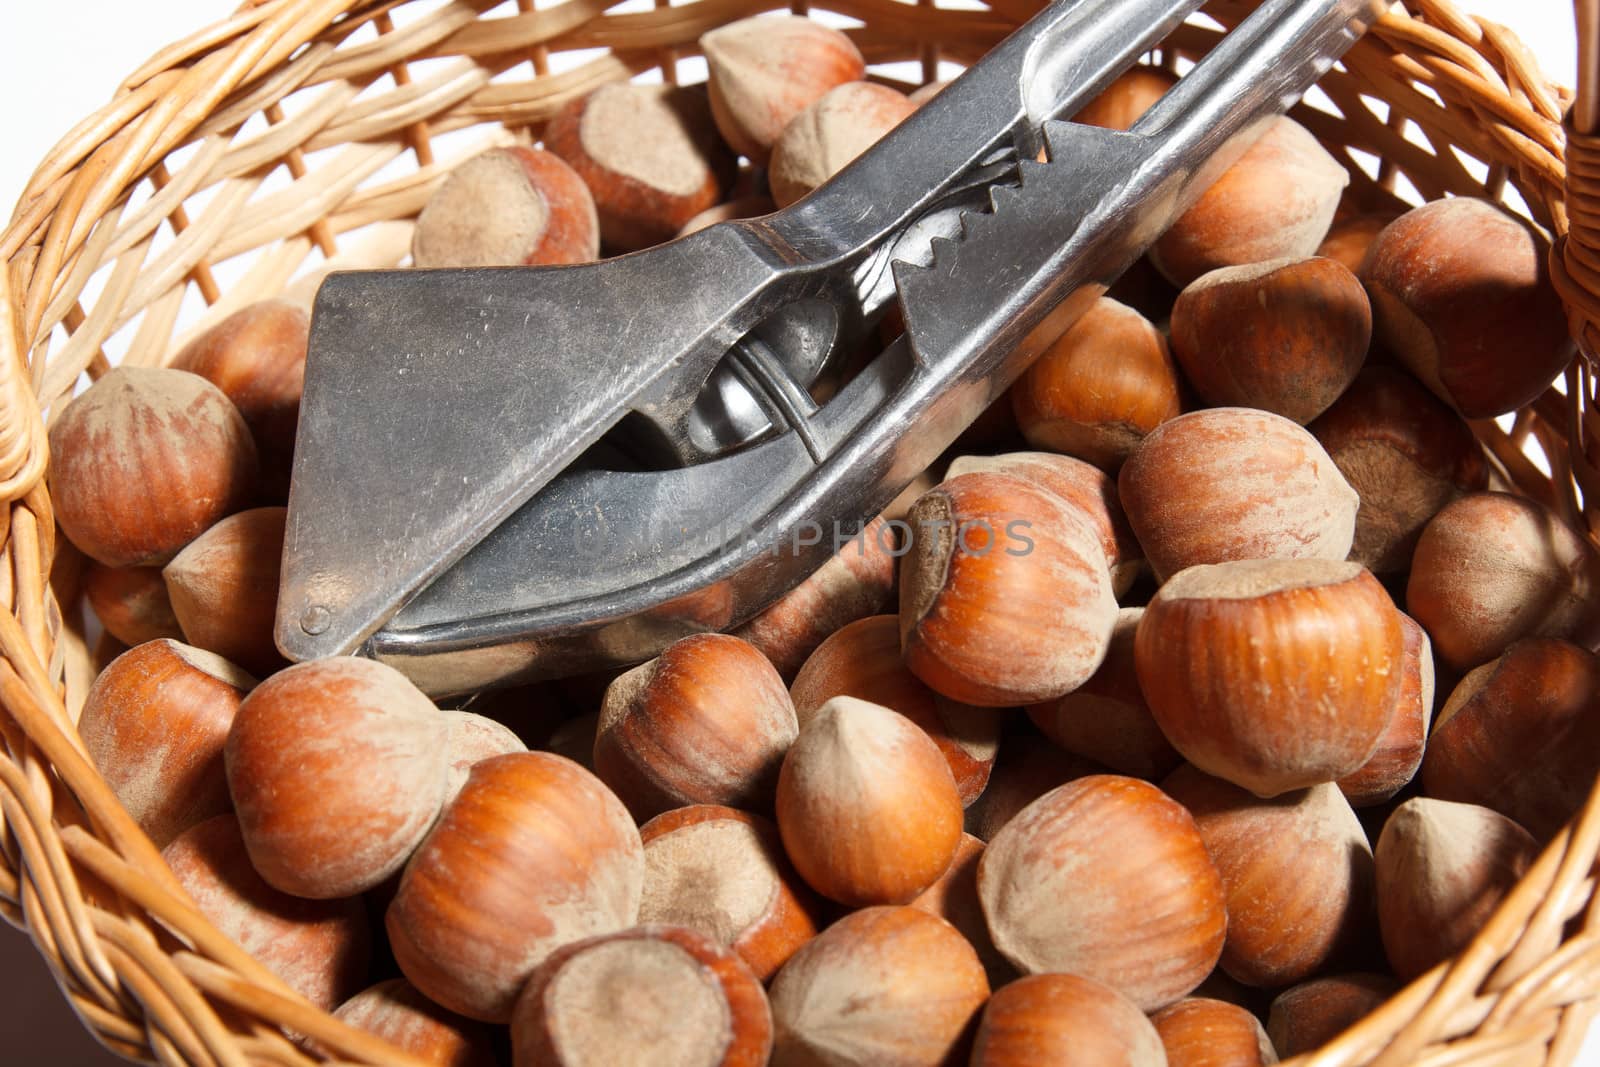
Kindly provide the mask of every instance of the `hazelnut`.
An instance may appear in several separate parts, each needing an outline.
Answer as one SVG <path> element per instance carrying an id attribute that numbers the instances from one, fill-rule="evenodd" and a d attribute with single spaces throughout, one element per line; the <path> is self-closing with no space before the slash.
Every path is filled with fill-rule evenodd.
<path id="1" fill-rule="evenodd" d="M 446 803 L 458 793 L 470 775 L 471 768 L 481 761 L 500 755 L 527 751 L 527 747 L 509 727 L 485 716 L 466 711 L 448 711 L 443 713 L 445 719 L 447 764 Z"/>
<path id="2" fill-rule="evenodd" d="M 1383 587 L 1359 564 L 1321 560 L 1244 560 L 1183 570 L 1159 590 L 1140 621 L 1134 645 L 1138 679 L 1153 716 L 1173 746 L 1197 768 L 1266 797 L 1340 778 L 1361 768 L 1378 748 L 1398 704 L 1405 642 L 1399 616 Z"/>
<path id="3" fill-rule="evenodd" d="M 1267 558 L 1345 559 L 1351 548 L 1359 499 L 1320 444 L 1305 429 L 1278 415 L 1246 408 L 1219 408 L 1193 412 L 1165 422 L 1147 435 L 1123 467 L 1118 479 L 1119 495 L 1127 517 L 1159 581 L 1196 564 Z"/>
<path id="4" fill-rule="evenodd" d="M 688 636 L 669 646 L 659 657 L 619 676 L 606 691 L 597 730 L 594 753 L 595 771 L 641 821 L 684 804 L 709 803 L 769 809 L 781 760 L 799 732 L 794 708 L 779 673 L 759 651 L 741 639 L 720 633 Z"/>
<path id="5" fill-rule="evenodd" d="M 1120 75 L 1104 90 L 1074 116 L 1073 121 L 1083 124 L 1124 131 L 1130 129 L 1139 118 L 1178 81 L 1170 71 L 1147 66 L 1134 66 Z"/>
<path id="6" fill-rule="evenodd" d="M 190 826 L 231 810 L 222 752 L 232 720 L 255 679 L 218 656 L 166 638 L 142 644 L 118 656 L 98 675 L 88 693 L 77 726 L 86 752 L 125 809 L 160 848 Z"/>
<path id="7" fill-rule="evenodd" d="M 1388 366 L 1367 366 L 1338 400 L 1308 427 L 1360 498 L 1350 558 L 1383 575 L 1407 571 L 1422 529 L 1439 510 L 1462 494 L 1487 487 L 1488 468 L 1481 446 L 1465 422 L 1406 373 Z"/>
<path id="8" fill-rule="evenodd" d="M 346 1001 L 333 1014 L 336 1019 L 382 1038 L 422 1061 L 442 1067 L 495 1067 L 496 1062 L 491 1035 L 485 1026 L 449 1012 L 432 1003 L 402 977 L 378 983 Z"/>
<path id="9" fill-rule="evenodd" d="M 169 598 L 187 642 L 224 657 L 261 676 L 269 675 L 285 663 L 274 642 L 274 626 L 287 510 L 280 506 L 242 511 L 219 522 L 186 546 L 162 571 Z"/>
<path id="10" fill-rule="evenodd" d="M 773 1066 L 784 1067 L 824 1063 L 841 1067 L 928 1067 L 960 1061 L 971 1023 L 990 994 L 978 955 L 951 925 L 913 907 L 869 907 L 839 920 L 798 951 L 775 977 L 770 994 L 776 1032 Z"/>
<path id="11" fill-rule="evenodd" d="M 1163 334 L 1138 311 L 1109 297 L 1102 297 L 1040 356 L 1009 390 L 1016 426 L 1031 445 L 1081 458 L 1115 473 L 1145 434 L 1181 412 L 1181 393 L 1176 367 Z"/>
<path id="12" fill-rule="evenodd" d="M 910 670 L 937 692 L 956 700 L 980 706 L 1005 706 L 1049 700 L 1082 685 L 1104 657 L 1117 610 L 1102 544 L 1090 521 L 1050 491 L 1014 475 L 982 472 L 949 479 L 919 499 L 908 514 L 913 542 L 900 567 L 900 618 L 903 654 Z"/>
<path id="13" fill-rule="evenodd" d="M 1078 1063 L 1109 1067 L 1167 1067 L 1160 1036 L 1140 1008 L 1121 993 L 1099 982 L 1072 974 L 1038 974 L 1016 980 L 997 990 L 984 1008 L 974 1042 L 972 1067 L 1028 1067 L 1050 1063 Z"/>
<path id="14" fill-rule="evenodd" d="M 1267 1034 L 1256 1017 L 1243 1007 L 1223 1001 L 1199 997 L 1190 997 L 1159 1011 L 1151 1020 L 1164 1048 L 1167 1067 L 1264 1067 L 1278 1062 L 1278 1057 Z"/>
<path id="15" fill-rule="evenodd" d="M 351 895 L 375 887 L 399 869 L 435 820 L 446 792 L 446 719 L 398 670 L 367 659 L 334 658 L 293 665 L 256 686 L 237 711 L 224 749 L 229 786 L 252 862 L 269 884 L 294 895 L 321 899 Z"/>
<path id="16" fill-rule="evenodd" d="M 1087 462 L 1068 456 L 1044 452 L 1015 452 L 992 456 L 959 456 L 950 463 L 947 479 L 974 472 L 991 472 L 1009 474 L 1031 481 L 1053 493 L 1076 510 L 1080 517 L 1086 519 L 1099 536 L 1110 572 L 1114 596 L 1121 597 L 1127 593 L 1143 568 L 1144 554 L 1122 510 L 1115 481 L 1103 471 Z"/>
<path id="17" fill-rule="evenodd" d="M 1518 641 L 1497 659 L 1470 672 L 1456 687 L 1438 715 L 1423 758 L 1421 776 L 1424 793 L 1433 798 L 1484 805 L 1513 819 L 1541 841 L 1550 839 L 1581 809 L 1600 771 L 1600 659 L 1589 651 L 1559 640 L 1541 638 Z"/>
<path id="18" fill-rule="evenodd" d="M 997 760 L 987 789 L 968 809 L 965 820 L 966 830 L 980 840 L 989 841 L 1016 815 L 1039 798 L 1064 784 L 1089 775 L 1101 773 L 1106 769 L 1086 759 L 1063 753 L 1042 738 L 1021 734 L 1008 738 L 1004 751 Z"/>
<path id="19" fill-rule="evenodd" d="M 233 402 L 251 432 L 260 460 L 263 490 L 275 502 L 287 498 L 304 377 L 310 318 L 299 305 L 279 298 L 255 302 L 231 314 L 190 341 L 173 357 L 172 367 L 195 373 L 212 382 Z"/>
<path id="20" fill-rule="evenodd" d="M 1417 796 L 1400 805 L 1386 821 L 1376 847 L 1379 922 L 1385 953 L 1396 974 L 1403 980 L 1415 978 L 1464 949 L 1529 867 L 1539 851 L 1536 841 L 1524 828 L 1489 808 Z"/>
<path id="21" fill-rule="evenodd" d="M 250 504 L 258 479 L 256 450 L 243 418 L 221 390 L 196 374 L 170 369 L 116 367 L 70 403 L 49 431 L 50 490 L 57 521 L 74 546 L 107 567 L 162 565 L 170 560 L 188 543 L 224 517 Z"/>
<path id="22" fill-rule="evenodd" d="M 845 696 L 831 698 L 811 714 L 783 761 L 777 789 L 777 820 L 787 854 L 804 880 L 824 896 L 850 906 L 908 902 L 932 884 L 948 867 L 961 839 L 962 807 L 953 776 L 937 746 L 910 720 L 882 706 Z"/>
<path id="23" fill-rule="evenodd" d="M 593 197 L 581 178 L 560 156 L 536 147 L 512 146 L 490 149 L 458 165 L 432 193 L 418 217 L 412 240 L 412 256 L 415 267 L 469 267 L 515 265 L 557 265 L 593 261 L 599 253 L 599 224 Z"/>
<path id="24" fill-rule="evenodd" d="M 1389 224 L 1373 242 L 1359 272 L 1371 295 L 1377 336 L 1423 384 L 1467 418 L 1487 418 L 1511 412 L 1535 400 L 1565 367 L 1575 351 L 1561 301 L 1548 279 L 1548 247 L 1531 228 L 1488 200 L 1453 196 L 1416 207 Z"/>
<path id="25" fill-rule="evenodd" d="M 109 567 L 90 561 L 83 574 L 83 591 L 89 605 L 107 632 L 130 647 L 163 638 L 182 638 L 182 631 L 172 607 L 160 569 L 153 567 Z"/>
<path id="26" fill-rule="evenodd" d="M 912 900 L 909 905 L 937 916 L 952 925 L 976 951 L 992 988 L 1016 978 L 1016 972 L 995 948 L 989 935 L 977 889 L 977 872 L 985 847 L 984 842 L 972 834 L 964 833 L 953 860 L 943 875 L 921 894 Z"/>
<path id="27" fill-rule="evenodd" d="M 1342 951 L 1349 950 L 1372 931 L 1373 856 L 1361 823 L 1335 784 L 1327 783 L 1262 801 L 1244 790 L 1185 766 L 1161 783 L 1164 791 L 1190 812 L 1225 887 L 1228 933 L 1221 957 L 1222 971 L 1247 986 L 1279 987 L 1314 976 Z"/>
<path id="28" fill-rule="evenodd" d="M 568 164 L 581 177 L 593 195 L 602 241 L 616 251 L 634 251 L 669 240 L 696 215 L 716 205 L 733 177 L 736 162 L 718 136 L 705 87 L 611 83 L 572 101 L 549 121 L 543 134 L 544 145 Z"/>
<path id="29" fill-rule="evenodd" d="M 1135 636 L 1145 608 L 1123 608 L 1119 613 L 1106 658 L 1092 677 L 1076 690 L 1053 701 L 1030 706 L 1026 712 L 1042 734 L 1067 751 L 1134 778 L 1156 779 L 1174 770 L 1182 761 L 1153 718 L 1139 685 L 1135 661 Z"/>
<path id="30" fill-rule="evenodd" d="M 189 828 L 167 845 L 161 854 L 178 882 L 217 929 L 236 942 L 265 967 L 321 1009 L 329 1011 L 360 988 L 366 974 L 370 950 L 370 936 L 364 902 L 358 897 L 308 901 L 273 889 L 257 874 L 246 852 L 238 824 L 232 815 L 221 814 Z"/>
<path id="31" fill-rule="evenodd" d="M 1156 242 L 1150 256 L 1164 275 L 1180 286 L 1220 267 L 1312 256 L 1327 234 L 1350 175 L 1307 129 L 1285 116 L 1273 119 L 1258 138 Z"/>
<path id="32" fill-rule="evenodd" d="M 849 696 L 886 707 L 910 719 L 928 735 L 944 757 L 955 780 L 963 805 L 970 805 L 984 792 L 997 754 L 1002 721 L 993 709 L 971 707 L 944 697 L 931 690 L 906 668 L 900 654 L 900 627 L 895 615 L 881 615 L 855 621 L 841 628 L 819 646 L 798 673 L 790 690 L 801 726 L 832 697 Z"/>
<path id="33" fill-rule="evenodd" d="M 1129 997 L 1142 1011 L 1153 1011 L 1188 995 L 1210 972 L 1222 952 L 1226 925 L 1223 884 L 1190 814 L 1150 783 L 1114 775 L 1094 775 L 1062 785 L 1028 806 L 993 837 L 980 862 L 977 887 L 996 948 L 1024 973 L 1063 972 L 1101 981 Z"/>
<path id="34" fill-rule="evenodd" d="M 1185 376 L 1206 404 L 1262 408 L 1304 425 L 1325 411 L 1350 385 L 1365 360 L 1371 336 L 1371 310 L 1366 294 L 1354 273 L 1333 259 L 1284 259 L 1220 268 L 1203 275 L 1180 292 L 1171 315 L 1172 351 Z"/>
<path id="35" fill-rule="evenodd" d="M 709 1067 L 743 1067 L 767 1063 L 773 1044 L 773 1017 L 762 985 L 738 956 L 693 930 L 669 926 L 642 926 L 627 931 L 599 935 L 555 950 L 533 973 L 517 1001 L 510 1025 L 515 1067 L 575 1067 L 586 1064 L 703 1064 Z"/>
<path id="36" fill-rule="evenodd" d="M 875 518 L 805 581 L 734 632 L 768 657 L 784 678 L 791 678 L 823 640 L 849 623 L 879 613 L 891 602 L 897 562 L 895 532 L 882 518 Z"/>
<path id="37" fill-rule="evenodd" d="M 866 67 L 858 48 L 841 32 L 801 16 L 781 15 L 739 19 L 704 34 L 699 42 L 707 63 L 711 106 L 716 125 L 730 148 L 764 167 L 780 134 L 793 118 L 833 87 L 862 78 Z"/>
<path id="38" fill-rule="evenodd" d="M 630 927 L 637 920 L 644 866 L 639 834 L 623 806 L 598 779 L 568 759 L 532 751 L 495 757 L 474 765 L 467 782 L 408 861 L 385 923 L 399 968 L 420 991 L 448 1009 L 481 1021 L 508 1022 L 517 996 L 533 970 L 561 945 Z"/>
<path id="39" fill-rule="evenodd" d="M 1444 507 L 1429 521 L 1418 540 L 1406 592 L 1407 609 L 1428 632 L 1438 655 L 1453 668 L 1464 671 L 1488 661 L 1522 637 L 1557 637 L 1590 647 L 1600 640 L 1600 555 L 1591 543 L 1542 504 L 1506 493 L 1486 492 L 1465 495 Z"/>
<path id="40" fill-rule="evenodd" d="M 1336 260 L 1353 272 L 1358 272 L 1372 244 L 1383 229 L 1398 216 L 1393 212 L 1350 214 L 1336 219 L 1318 248 L 1315 255 Z"/>
<path id="41" fill-rule="evenodd" d="M 917 109 L 905 95 L 887 86 L 861 81 L 852 81 L 833 87 L 794 117 L 783 129 L 772 149 L 769 176 L 773 198 L 780 208 L 796 202 L 827 181 Z"/>
<path id="42" fill-rule="evenodd" d="M 777 207 L 768 196 L 761 194 L 743 197 L 710 207 L 694 216 L 681 227 L 675 237 L 682 238 L 718 223 L 734 220 L 756 218 L 772 213 Z"/>
<path id="43" fill-rule="evenodd" d="M 1374 754 L 1356 771 L 1339 779 L 1337 784 L 1354 808 L 1368 807 L 1387 801 L 1414 778 L 1421 764 L 1431 721 L 1435 692 L 1435 673 L 1431 645 L 1424 630 L 1407 615 L 1399 612 L 1404 644 L 1400 689 L 1395 710 Z"/>
<path id="44" fill-rule="evenodd" d="M 1271 1005 L 1267 1026 L 1269 1037 L 1280 1056 L 1291 1057 L 1320 1048 L 1380 1006 L 1398 989 L 1398 984 L 1389 976 L 1356 973 L 1317 979 L 1297 985 L 1278 995 Z"/>
<path id="45" fill-rule="evenodd" d="M 790 956 L 818 932 L 822 905 L 798 877 L 784 853 L 777 826 L 762 817 L 715 805 L 694 805 L 659 815 L 641 827 L 645 868 L 639 922 L 688 927 L 737 952 L 759 980 L 769 979 Z"/>

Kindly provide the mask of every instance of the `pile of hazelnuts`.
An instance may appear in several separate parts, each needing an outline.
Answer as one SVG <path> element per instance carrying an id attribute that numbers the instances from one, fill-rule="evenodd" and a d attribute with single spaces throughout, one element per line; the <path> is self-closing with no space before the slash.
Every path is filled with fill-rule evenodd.
<path id="1" fill-rule="evenodd" d="M 1600 768 L 1600 559 L 1591 540 L 1544 504 L 1519 494 L 1470 426 L 1539 398 L 1574 354 L 1535 230 L 1494 204 L 1462 197 L 1376 213 L 1346 203 L 1347 172 L 1307 130 L 1285 117 L 1269 130 L 900 502 L 787 597 L 731 632 L 689 635 L 632 669 L 465 697 L 444 710 L 392 668 L 354 657 L 285 665 L 271 629 L 308 322 L 288 301 L 250 305 L 192 341 L 163 369 L 115 368 L 60 412 L 51 429 L 51 489 L 62 531 L 87 559 L 80 587 L 112 642 L 78 723 L 86 750 L 205 914 L 315 1004 L 433 1064 L 555 1064 L 748 1065 L 1265 1064 L 1315 1047 L 1463 947 L 1585 797 Z M 604 86 L 557 114 L 539 147 L 493 149 L 442 181 L 416 226 L 416 264 L 574 262 L 801 197 L 916 106 L 864 77 L 862 57 L 843 34 L 798 17 L 761 18 L 707 33 L 708 86 Z M 1171 81 L 1142 68 L 1122 77 L 1079 119 L 1125 128 Z"/>

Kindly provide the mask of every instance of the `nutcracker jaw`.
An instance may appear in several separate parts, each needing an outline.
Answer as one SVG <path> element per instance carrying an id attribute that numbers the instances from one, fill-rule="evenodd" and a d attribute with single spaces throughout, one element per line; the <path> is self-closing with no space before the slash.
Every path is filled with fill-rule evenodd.
<path id="1" fill-rule="evenodd" d="M 1264 119 L 1284 111 L 1362 34 L 1374 15 L 1368 0 L 1267 0 L 1125 134 L 1063 122 L 1196 9 L 1199 0 L 1057 0 L 827 184 L 793 207 L 762 219 L 725 223 L 649 251 L 577 267 L 367 272 L 331 275 L 316 300 L 289 509 L 277 641 L 291 659 L 363 653 L 397 665 L 435 695 L 640 661 L 684 634 L 735 626 L 793 587 L 901 492 L 1253 139 Z M 879 315 L 898 296 L 908 329 L 822 405 L 812 399 L 817 377 L 867 340 Z M 601 461 L 592 447 L 608 434 L 650 457 L 652 470 Z"/>

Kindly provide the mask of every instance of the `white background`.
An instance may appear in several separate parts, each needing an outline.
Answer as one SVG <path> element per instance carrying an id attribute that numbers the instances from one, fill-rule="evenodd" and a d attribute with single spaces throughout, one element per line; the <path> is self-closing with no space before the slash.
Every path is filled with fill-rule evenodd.
<path id="1" fill-rule="evenodd" d="M 38 160 L 75 122 L 106 103 L 122 78 L 158 49 L 231 12 L 230 0 L 81 0 L 53 3 L 0 0 L 0 130 L 5 134 L 0 154 L 0 205 L 6 218 Z M 67 1014 L 44 969 L 23 937 L 0 927 L 0 1061 L 90 1067 L 117 1062 L 97 1051 Z M 1457 0 L 1463 9 L 1513 27 L 1539 58 L 1548 74 L 1571 85 L 1575 66 L 1573 10 L 1566 0 Z M 47 1034 L 48 1060 L 18 1052 Z"/>

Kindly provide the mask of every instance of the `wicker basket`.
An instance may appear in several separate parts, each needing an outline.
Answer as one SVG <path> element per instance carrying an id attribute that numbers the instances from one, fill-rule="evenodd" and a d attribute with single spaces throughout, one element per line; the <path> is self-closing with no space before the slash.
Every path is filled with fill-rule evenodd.
<path id="1" fill-rule="evenodd" d="M 113 102 L 72 130 L 40 165 L 0 242 L 0 496 L 0 593 L 10 610 L 0 612 L 0 912 L 30 933 L 85 1021 L 110 1049 L 137 1058 L 187 1064 L 314 1063 L 313 1045 L 333 1057 L 379 1065 L 414 1061 L 314 1008 L 218 932 L 196 910 L 86 758 L 73 725 L 93 670 L 76 591 L 77 555 L 57 536 L 45 484 L 44 416 L 113 361 L 155 365 L 176 351 L 180 317 L 204 327 L 249 301 L 288 290 L 305 296 L 330 267 L 394 265 L 406 254 L 411 220 L 448 167 L 487 144 L 530 138 L 563 103 L 604 82 L 659 70 L 674 80 L 708 28 L 776 5 L 758 0 L 706 0 L 607 14 L 616 1 L 269 0 L 164 50 L 128 78 Z M 1600 120 L 1600 0 L 1579 0 L 1581 95 L 1564 131 L 1568 94 L 1547 83 L 1510 31 L 1460 14 L 1447 0 L 1407 0 L 1379 22 L 1297 115 L 1351 166 L 1354 195 L 1373 204 L 1455 193 L 1504 198 L 1556 238 L 1554 269 L 1586 355 L 1600 344 L 1600 140 L 1588 137 Z M 1600 838 L 1600 793 L 1554 842 L 1462 957 L 1429 973 L 1305 1064 L 1525 1064 L 1571 1060 L 1600 999 L 1600 900 L 1593 879 Z M 1593 532 L 1600 512 L 1579 502 L 1600 499 L 1600 419 L 1594 375 L 1583 359 L 1507 429 L 1489 420 L 1475 427 L 1514 483 Z M 827 0 L 825 7 L 862 23 L 848 31 L 885 81 L 925 81 L 978 56 L 1036 9 L 1039 0 L 997 0 L 948 9 L 935 0 Z M 1173 65 L 1213 45 L 1217 32 L 1189 25 L 1155 59 Z M 1249 0 L 1221 0 L 1209 10 L 1225 25 L 1249 11 Z"/>

